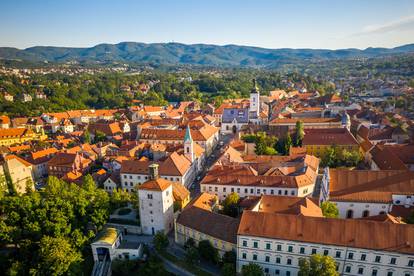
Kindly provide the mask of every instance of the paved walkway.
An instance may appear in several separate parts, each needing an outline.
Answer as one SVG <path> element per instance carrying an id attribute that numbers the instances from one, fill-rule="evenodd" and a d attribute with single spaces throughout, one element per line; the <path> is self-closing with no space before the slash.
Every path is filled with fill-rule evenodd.
<path id="1" fill-rule="evenodd" d="M 172 238 L 170 234 L 169 239 L 169 245 L 167 249 L 167 252 L 176 257 L 181 259 L 185 259 L 185 257 L 186 251 L 180 246 L 175 243 L 173 237 Z M 198 267 L 207 272 L 213 275 L 220 275 L 221 271 L 219 267 L 212 264 L 208 262 L 201 260 L 200 261 L 197 265 Z"/>

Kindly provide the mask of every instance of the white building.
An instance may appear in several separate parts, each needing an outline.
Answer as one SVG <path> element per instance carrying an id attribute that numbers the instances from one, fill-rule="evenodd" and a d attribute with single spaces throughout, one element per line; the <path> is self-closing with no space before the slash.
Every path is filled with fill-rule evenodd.
<path id="1" fill-rule="evenodd" d="M 154 235 L 156 232 L 161 231 L 167 233 L 173 229 L 174 219 L 172 182 L 158 177 L 158 164 L 152 164 L 149 166 L 150 172 L 150 179 L 138 187 L 138 191 L 139 209 L 142 233 L 148 235 Z"/>
<path id="2" fill-rule="evenodd" d="M 237 271 L 240 272 L 243 266 L 254 262 L 262 267 L 266 275 L 297 275 L 299 268 L 299 260 L 314 254 L 318 254 L 331 256 L 336 262 L 338 272 L 342 275 L 363 275 L 410 276 L 414 275 L 414 226 L 389 222 L 361 220 L 333 219 L 285 214 L 244 211 L 238 231 L 237 244 Z"/>
<path id="3" fill-rule="evenodd" d="M 322 181 L 320 201 L 330 201 L 336 204 L 341 218 L 358 218 L 388 214 L 388 213 L 398 217 L 402 216 L 414 208 L 414 172 L 395 170 L 370 171 L 338 169 L 326 169 Z"/>

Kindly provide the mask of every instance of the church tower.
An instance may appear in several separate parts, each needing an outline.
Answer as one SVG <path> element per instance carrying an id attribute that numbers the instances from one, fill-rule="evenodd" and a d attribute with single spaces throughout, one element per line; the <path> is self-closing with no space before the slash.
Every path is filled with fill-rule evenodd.
<path id="1" fill-rule="evenodd" d="M 187 125 L 186 131 L 184 139 L 184 155 L 193 163 L 195 158 L 194 153 L 194 148 L 193 141 L 190 130 L 190 127 Z"/>
<path id="2" fill-rule="evenodd" d="M 253 87 L 250 93 L 250 104 L 249 113 L 252 114 L 256 115 L 256 119 L 259 115 L 260 111 L 260 95 L 259 90 L 256 83 L 256 79 L 253 79 Z"/>

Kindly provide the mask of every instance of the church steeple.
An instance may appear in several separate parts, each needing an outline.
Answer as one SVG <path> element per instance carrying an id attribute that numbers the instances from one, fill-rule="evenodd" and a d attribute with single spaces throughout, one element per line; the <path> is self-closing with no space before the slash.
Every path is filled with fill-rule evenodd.
<path id="1" fill-rule="evenodd" d="M 194 162 L 195 157 L 194 156 L 194 147 L 190 129 L 189 125 L 187 125 L 186 131 L 184 139 L 184 155 L 192 162 Z"/>
<path id="2" fill-rule="evenodd" d="M 254 114 L 254 117 L 258 118 L 260 111 L 260 95 L 259 90 L 257 86 L 256 79 L 253 79 L 253 85 L 252 89 L 250 93 L 250 108 L 249 110 L 251 114 Z"/>

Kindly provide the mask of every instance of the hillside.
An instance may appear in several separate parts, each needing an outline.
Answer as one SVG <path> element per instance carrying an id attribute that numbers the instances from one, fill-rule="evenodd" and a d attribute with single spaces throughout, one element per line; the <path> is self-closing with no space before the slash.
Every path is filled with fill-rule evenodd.
<path id="1" fill-rule="evenodd" d="M 99 63 L 116 62 L 150 64 L 179 65 L 231 66 L 262 67 L 275 67 L 281 64 L 291 63 L 300 60 L 316 60 L 362 58 L 369 58 L 400 54 L 414 53 L 414 43 L 394 48 L 368 48 L 364 50 L 354 49 L 327 50 L 323 49 L 270 49 L 255 47 L 231 45 L 222 46 L 202 44 L 189 45 L 177 43 L 155 43 L 149 44 L 133 42 L 124 42 L 117 44 L 101 44 L 88 48 L 76 48 L 37 46 L 22 50 L 8 47 L 0 47 L 0 59 L 6 59 L 30 61 L 69 62 Z"/>

